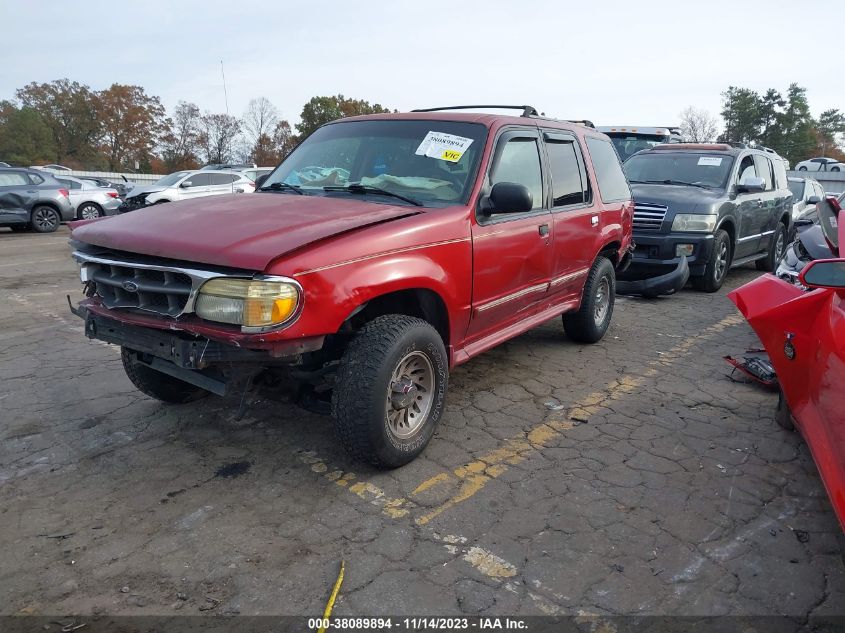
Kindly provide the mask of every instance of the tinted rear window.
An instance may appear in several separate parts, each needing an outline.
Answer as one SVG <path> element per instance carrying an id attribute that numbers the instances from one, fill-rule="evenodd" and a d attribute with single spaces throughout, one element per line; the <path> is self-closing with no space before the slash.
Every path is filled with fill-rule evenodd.
<path id="1" fill-rule="evenodd" d="M 608 141 L 592 137 L 587 137 L 587 146 L 593 162 L 599 189 L 602 200 L 606 202 L 613 201 L 627 200 L 631 199 L 631 192 L 621 166 L 617 153 L 612 144 Z"/>

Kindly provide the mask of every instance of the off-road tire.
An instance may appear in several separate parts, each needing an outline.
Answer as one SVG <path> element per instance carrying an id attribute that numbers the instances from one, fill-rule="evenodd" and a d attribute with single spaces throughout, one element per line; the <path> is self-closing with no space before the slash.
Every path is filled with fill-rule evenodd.
<path id="1" fill-rule="evenodd" d="M 51 233 L 57 230 L 61 222 L 61 218 L 58 212 L 53 207 L 45 205 L 39 205 L 33 208 L 30 217 L 30 225 L 33 230 L 39 233 Z"/>
<path id="2" fill-rule="evenodd" d="M 792 420 L 792 416 L 782 391 L 779 391 L 779 398 L 775 414 L 775 420 L 778 425 L 785 430 L 791 431 L 795 428 Z"/>
<path id="3" fill-rule="evenodd" d="M 733 247 L 730 241 L 730 237 L 728 233 L 722 229 L 716 230 L 712 253 L 705 267 L 704 275 L 692 277 L 691 280 L 694 288 L 698 290 L 710 293 L 716 292 L 721 288 L 728 273 L 732 259 Z M 727 249 L 726 254 L 727 258 L 723 265 L 719 263 L 722 245 L 726 245 Z M 719 275 L 716 274 L 717 265 L 721 266 Z"/>
<path id="4" fill-rule="evenodd" d="M 365 325 L 347 347 L 339 365 L 332 397 L 332 413 L 337 434 L 346 451 L 355 459 L 367 462 L 378 468 L 395 468 L 410 462 L 423 451 L 433 434 L 445 407 L 445 398 L 448 382 L 448 359 L 442 339 L 433 326 L 422 319 L 403 315 L 391 314 L 378 317 Z M 405 358 L 415 352 L 420 352 L 429 360 L 432 370 L 432 400 L 426 417 L 409 438 L 399 438 L 391 428 L 388 415 L 391 411 L 388 396 L 394 373 Z"/>
<path id="5" fill-rule="evenodd" d="M 563 328 L 569 338 L 580 343 L 595 343 L 601 340 L 608 329 L 612 316 L 615 300 L 616 277 L 613 265 L 607 258 L 599 256 L 592 265 L 585 284 L 582 297 L 581 305 L 578 311 L 567 313 L 562 316 Z M 600 294 L 604 285 L 608 303 L 605 310 L 602 314 L 598 313 Z"/>
<path id="6" fill-rule="evenodd" d="M 194 401 L 206 396 L 210 393 L 200 388 L 157 371 L 138 361 L 133 356 L 133 352 L 125 347 L 121 347 L 121 359 L 127 376 L 139 391 L 160 401 L 173 404 L 182 404 Z"/>
<path id="7" fill-rule="evenodd" d="M 758 270 L 765 272 L 775 272 L 786 249 L 787 243 L 787 230 L 783 223 L 779 222 L 777 228 L 772 236 L 772 240 L 766 257 L 755 261 L 755 265 Z"/>

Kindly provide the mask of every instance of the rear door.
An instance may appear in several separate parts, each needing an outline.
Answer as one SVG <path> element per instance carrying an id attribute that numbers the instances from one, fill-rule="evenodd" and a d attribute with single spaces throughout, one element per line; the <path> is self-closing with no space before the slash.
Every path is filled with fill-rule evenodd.
<path id="1" fill-rule="evenodd" d="M 579 296 L 586 277 L 598 248 L 597 241 L 600 234 L 599 209 L 595 201 L 584 164 L 583 149 L 575 135 L 560 131 L 544 131 L 543 144 L 546 152 L 549 169 L 549 195 L 553 226 L 553 256 L 549 295 L 550 302 L 564 301 Z"/>
<path id="2" fill-rule="evenodd" d="M 240 177 L 232 174 L 224 173 L 212 173 L 209 191 L 210 195 L 216 195 L 229 194 L 234 192 L 233 182 L 240 179 Z"/>
<path id="3" fill-rule="evenodd" d="M 81 184 L 75 180 L 65 178 L 57 177 L 57 179 L 62 186 L 68 190 L 69 194 L 68 196 L 72 207 L 76 210 L 83 197 L 83 192 Z"/>
<path id="4" fill-rule="evenodd" d="M 499 135 L 487 177 L 487 190 L 498 182 L 512 182 L 525 185 L 532 194 L 534 205 L 531 211 L 523 213 L 494 213 L 487 215 L 477 211 L 472 227 L 473 249 L 473 266 L 472 313 L 467 336 L 468 341 L 476 340 L 521 320 L 547 296 L 552 263 L 552 222 L 550 213 L 545 203 L 539 132 L 536 128 L 507 130 Z"/>
<path id="5" fill-rule="evenodd" d="M 766 185 L 766 190 L 760 194 L 761 204 L 757 212 L 758 233 L 760 234 L 759 250 L 767 249 L 770 245 L 771 240 L 780 219 L 784 206 L 785 198 L 776 190 L 774 170 L 771 160 L 763 154 L 755 154 L 753 158 L 758 176 L 763 179 Z"/>

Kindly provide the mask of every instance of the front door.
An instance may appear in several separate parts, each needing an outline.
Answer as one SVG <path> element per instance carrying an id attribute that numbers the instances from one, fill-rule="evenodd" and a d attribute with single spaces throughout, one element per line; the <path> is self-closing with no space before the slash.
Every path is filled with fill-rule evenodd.
<path id="1" fill-rule="evenodd" d="M 468 341 L 476 340 L 522 319 L 547 296 L 552 262 L 552 220 L 544 201 L 544 193 L 538 134 L 536 129 L 507 131 L 500 136 L 487 178 L 489 187 L 499 182 L 511 182 L 525 185 L 532 194 L 533 210 L 522 213 L 477 213 L 472 229 L 473 245 L 473 271 L 472 314 L 468 331 Z"/>
<path id="2" fill-rule="evenodd" d="M 739 226 L 735 252 L 732 259 L 735 260 L 756 253 L 759 249 L 761 241 L 760 218 L 763 205 L 763 194 L 756 192 L 740 192 L 737 188 L 737 196 L 735 202 Z M 741 159 L 735 175 L 735 186 L 737 187 L 748 179 L 758 177 L 752 154 L 747 154 Z"/>

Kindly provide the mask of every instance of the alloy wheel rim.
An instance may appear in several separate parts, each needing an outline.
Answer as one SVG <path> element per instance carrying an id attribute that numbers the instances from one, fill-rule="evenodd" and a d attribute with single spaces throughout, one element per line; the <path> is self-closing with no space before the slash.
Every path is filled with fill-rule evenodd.
<path id="1" fill-rule="evenodd" d="M 94 219 L 99 217 L 99 212 L 95 206 L 91 205 L 86 205 L 81 209 L 80 214 L 81 218 L 86 220 L 90 219 Z"/>
<path id="2" fill-rule="evenodd" d="M 414 435 L 427 419 L 434 401 L 434 367 L 428 356 L 419 351 L 412 351 L 405 355 L 397 365 L 387 389 L 386 400 L 388 425 L 392 434 L 401 439 L 406 439 Z"/>
<path id="3" fill-rule="evenodd" d="M 728 245 L 721 241 L 719 248 L 714 269 L 714 277 L 716 281 L 721 280 L 727 267 L 728 259 Z"/>
<path id="4" fill-rule="evenodd" d="M 35 221 L 38 226 L 42 228 L 51 228 L 56 225 L 56 218 L 54 213 L 48 209 L 39 209 L 35 215 Z"/>
<path id="5" fill-rule="evenodd" d="M 596 297 L 594 305 L 594 318 L 595 324 L 600 326 L 604 321 L 608 313 L 610 301 L 610 285 L 607 277 L 602 277 L 599 283 L 596 293 Z"/>
<path id="6" fill-rule="evenodd" d="M 783 232 L 779 231 L 776 241 L 775 248 L 775 264 L 779 263 L 783 255 L 784 250 L 785 246 L 785 241 Z"/>

